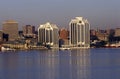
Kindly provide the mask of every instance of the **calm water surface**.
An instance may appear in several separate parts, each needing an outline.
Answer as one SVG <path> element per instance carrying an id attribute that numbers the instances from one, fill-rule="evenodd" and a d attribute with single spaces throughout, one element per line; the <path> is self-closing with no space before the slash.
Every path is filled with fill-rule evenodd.
<path id="1" fill-rule="evenodd" d="M 54 50 L 50 50 L 38 51 L 40 50 L 24 51 L 6 52 L 0 52 L 0 79 L 120 79 L 120 49 L 90 49 L 88 50 L 74 50 L 64 51 Z"/>

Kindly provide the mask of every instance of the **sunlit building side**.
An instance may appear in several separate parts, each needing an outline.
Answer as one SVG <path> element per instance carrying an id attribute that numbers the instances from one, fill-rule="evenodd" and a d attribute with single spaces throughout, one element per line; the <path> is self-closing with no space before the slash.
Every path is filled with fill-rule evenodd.
<path id="1" fill-rule="evenodd" d="M 8 39 L 9 41 L 13 41 L 17 39 L 18 37 L 18 22 L 12 20 L 8 20 L 4 22 L 3 23 L 3 33 L 8 34 Z"/>
<path id="2" fill-rule="evenodd" d="M 82 17 L 76 17 L 76 18 L 71 20 L 69 24 L 69 37 L 70 39 L 69 44 L 74 47 L 83 48 L 89 48 L 90 46 L 90 25 L 88 21 Z"/>

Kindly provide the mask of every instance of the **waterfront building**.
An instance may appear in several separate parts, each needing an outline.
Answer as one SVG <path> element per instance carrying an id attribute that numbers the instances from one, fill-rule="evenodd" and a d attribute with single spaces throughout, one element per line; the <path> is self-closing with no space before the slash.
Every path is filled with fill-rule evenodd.
<path id="1" fill-rule="evenodd" d="M 97 38 L 101 41 L 108 41 L 108 36 L 110 36 L 106 33 L 97 32 L 96 34 Z"/>
<path id="2" fill-rule="evenodd" d="M 6 20 L 8 21 L 3 22 L 3 33 L 7 34 L 8 35 L 8 39 L 9 41 L 13 41 L 17 39 L 18 37 L 18 22 L 11 20 Z"/>
<path id="3" fill-rule="evenodd" d="M 69 31 L 67 29 L 63 28 L 59 30 L 59 47 L 62 47 L 64 45 L 69 45 Z"/>
<path id="4" fill-rule="evenodd" d="M 96 30 L 92 29 L 91 31 L 90 29 L 90 35 L 95 36 L 96 34 Z"/>
<path id="5" fill-rule="evenodd" d="M 110 35 L 114 36 L 115 33 L 115 29 L 107 29 L 106 32 L 109 36 Z"/>
<path id="6" fill-rule="evenodd" d="M 29 37 L 33 37 L 35 34 L 35 26 L 27 25 L 25 26 L 23 26 L 23 35 Z"/>
<path id="7" fill-rule="evenodd" d="M 116 28 L 115 31 L 115 37 L 120 37 L 120 28 Z"/>
<path id="8" fill-rule="evenodd" d="M 59 35 L 60 39 L 67 40 L 68 40 L 69 35 L 69 31 L 67 29 L 63 28 L 61 30 L 60 28 Z"/>
<path id="9" fill-rule="evenodd" d="M 69 24 L 69 33 L 70 39 L 69 43 L 72 47 L 83 48 L 89 48 L 90 46 L 90 25 L 88 21 L 82 17 L 76 17 L 76 18 L 71 20 Z"/>
<path id="10" fill-rule="evenodd" d="M 58 33 L 59 29 L 58 28 L 55 24 L 50 24 L 48 21 L 47 23 L 40 25 L 38 29 L 38 42 L 43 44 L 44 45 L 51 45 L 49 46 L 56 48 L 54 47 L 58 47 L 59 41 L 58 43 L 59 38 L 59 34 Z"/>

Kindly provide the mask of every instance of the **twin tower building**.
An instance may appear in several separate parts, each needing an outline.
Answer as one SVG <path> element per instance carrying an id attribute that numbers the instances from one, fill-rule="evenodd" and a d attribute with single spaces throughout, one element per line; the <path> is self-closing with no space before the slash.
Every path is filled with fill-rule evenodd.
<path id="1" fill-rule="evenodd" d="M 82 17 L 77 17 L 73 19 L 72 19 L 69 24 L 69 34 L 68 39 L 69 37 L 68 42 L 68 46 L 72 48 L 89 48 L 90 46 L 90 25 L 88 21 Z M 47 23 L 39 26 L 38 31 L 38 42 L 44 45 L 49 45 L 54 48 L 57 48 L 59 45 L 59 28 L 54 24 L 50 24 L 48 21 Z M 9 38 L 11 38 L 8 40 L 13 40 L 18 38 L 18 23 L 14 21 L 7 21 L 3 23 L 3 31 L 5 34 L 9 34 Z"/>
<path id="2" fill-rule="evenodd" d="M 76 18 L 71 20 L 69 24 L 69 45 L 67 45 L 71 48 L 89 48 L 90 46 L 90 25 L 88 21 L 82 17 L 76 17 Z M 59 43 L 58 44 L 59 40 L 59 28 L 54 24 L 50 24 L 48 21 L 48 23 L 41 25 L 40 26 L 38 29 L 38 42 L 42 43 L 43 44 L 49 45 L 54 48 L 57 48 Z"/>

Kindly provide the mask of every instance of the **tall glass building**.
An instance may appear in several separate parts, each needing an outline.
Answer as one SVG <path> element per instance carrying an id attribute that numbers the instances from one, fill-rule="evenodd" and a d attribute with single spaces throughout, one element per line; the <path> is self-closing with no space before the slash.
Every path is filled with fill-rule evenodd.
<path id="1" fill-rule="evenodd" d="M 47 23 L 39 26 L 38 31 L 38 42 L 39 42 L 43 44 L 49 45 L 53 47 L 58 47 L 59 42 L 58 39 L 59 41 L 59 36 L 58 31 L 59 31 L 58 27 L 54 24 L 50 24 L 48 21 Z"/>
<path id="2" fill-rule="evenodd" d="M 82 17 L 76 17 L 76 18 L 71 20 L 69 24 L 69 34 L 70 38 L 69 36 L 70 40 L 69 43 L 72 47 L 85 48 L 89 48 L 90 46 L 90 25 L 88 21 Z"/>

